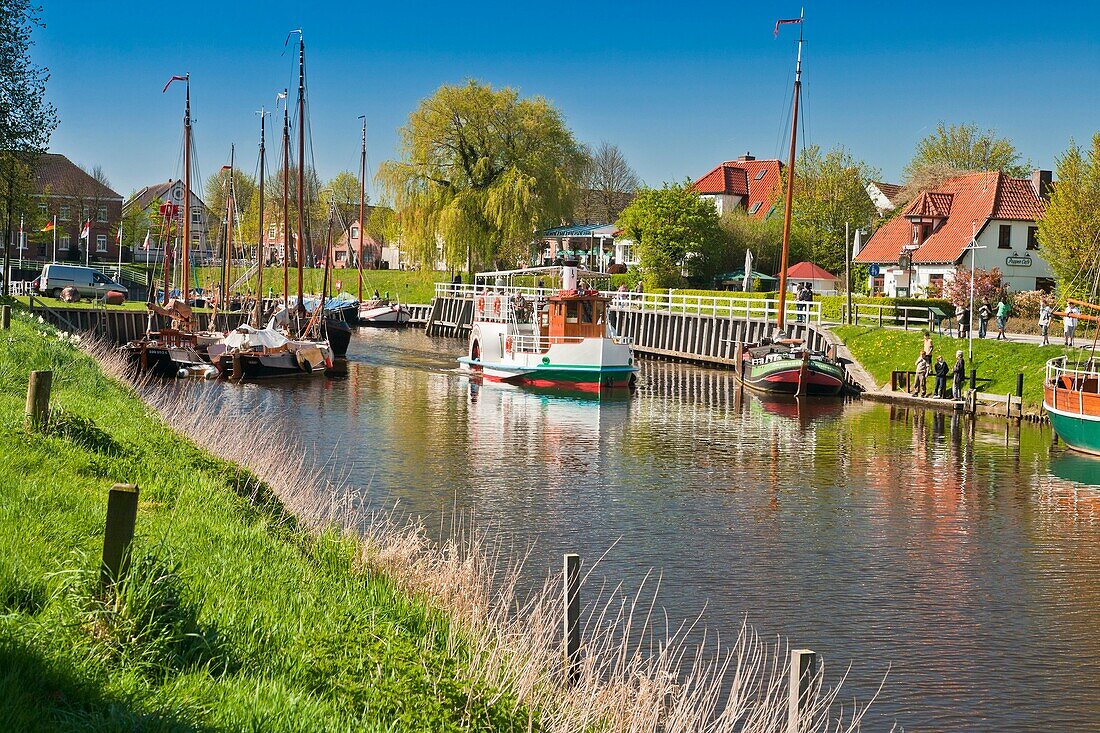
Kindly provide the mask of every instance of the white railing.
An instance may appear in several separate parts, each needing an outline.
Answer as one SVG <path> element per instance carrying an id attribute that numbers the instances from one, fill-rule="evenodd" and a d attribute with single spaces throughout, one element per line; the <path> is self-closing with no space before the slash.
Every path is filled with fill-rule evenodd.
<path id="1" fill-rule="evenodd" d="M 620 310 L 669 313 L 688 313 L 741 319 L 772 320 L 779 313 L 778 299 L 750 298 L 730 296 L 715 296 L 605 291 L 600 294 L 611 299 L 611 307 Z M 440 297 L 474 299 L 476 311 L 481 318 L 483 313 L 489 313 L 487 320 L 507 320 L 510 299 L 520 293 L 529 303 L 559 294 L 559 289 L 509 286 L 488 289 L 470 284 L 436 283 L 435 293 Z M 800 302 L 791 297 L 785 300 L 786 321 L 791 322 L 807 321 L 820 324 L 822 317 L 822 304 L 818 302 Z M 500 299 L 499 316 L 496 309 L 497 298 Z"/>
<path id="2" fill-rule="evenodd" d="M 902 305 L 863 303 L 854 303 L 852 309 L 852 324 L 857 325 L 876 325 L 880 327 L 899 326 L 907 330 L 912 327 L 943 329 L 949 321 L 954 326 L 955 319 L 954 312 L 946 312 L 937 306 Z M 842 309 L 845 316 L 843 320 L 847 322 L 847 305 Z"/>
<path id="3" fill-rule="evenodd" d="M 1085 395 L 1100 395 L 1100 370 L 1096 361 L 1091 359 L 1083 363 L 1068 365 L 1066 356 L 1061 356 L 1047 362 L 1045 384 L 1053 386 L 1054 392 L 1054 405 L 1056 409 L 1064 410 L 1068 407 L 1075 407 L 1078 414 L 1086 414 L 1084 399 Z M 1060 391 L 1064 396 L 1059 400 Z"/>
<path id="4" fill-rule="evenodd" d="M 9 285 L 9 294 L 13 296 L 20 297 L 26 296 L 34 294 L 32 287 L 32 281 L 12 281 Z"/>
<path id="5" fill-rule="evenodd" d="M 521 353 L 541 353 L 546 351 L 554 344 L 578 344 L 585 341 L 586 337 L 554 337 L 531 335 L 518 335 L 501 336 L 504 340 L 504 350 L 512 354 Z M 621 336 L 613 336 L 614 343 L 629 346 L 633 346 L 633 338 Z"/>

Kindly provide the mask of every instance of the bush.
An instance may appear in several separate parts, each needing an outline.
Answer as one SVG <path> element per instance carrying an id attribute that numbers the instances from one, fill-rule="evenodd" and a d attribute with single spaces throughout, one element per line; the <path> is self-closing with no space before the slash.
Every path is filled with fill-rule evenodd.
<path id="1" fill-rule="evenodd" d="M 942 299 L 907 297 L 898 298 L 859 296 L 853 295 L 852 300 L 853 304 L 868 304 L 888 306 L 914 306 L 926 308 L 938 308 L 948 315 L 954 314 L 955 307 L 949 301 Z M 843 295 L 818 297 L 814 298 L 822 303 L 822 316 L 824 320 L 838 321 L 842 320 L 847 297 Z M 883 317 L 889 319 L 898 316 L 899 312 L 892 308 L 884 309 Z"/>
<path id="2" fill-rule="evenodd" d="M 1048 295 L 1042 291 L 1036 290 L 1029 291 L 1021 291 L 1011 295 L 1012 315 L 1024 319 L 1037 319 L 1043 298 Z"/>

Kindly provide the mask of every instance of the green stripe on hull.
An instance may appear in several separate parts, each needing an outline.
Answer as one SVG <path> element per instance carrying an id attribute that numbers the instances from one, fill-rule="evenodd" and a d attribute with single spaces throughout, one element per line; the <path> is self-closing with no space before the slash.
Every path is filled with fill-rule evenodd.
<path id="1" fill-rule="evenodd" d="M 1070 447 L 1080 451 L 1100 456 L 1100 419 L 1090 419 L 1056 412 L 1048 408 L 1047 413 L 1053 428 L 1061 439 Z"/>
<path id="2" fill-rule="evenodd" d="M 750 365 L 750 375 L 755 378 L 783 370 L 794 369 L 801 369 L 802 359 L 781 359 L 757 365 Z M 841 381 L 845 381 L 845 371 L 837 365 L 812 360 L 808 363 L 810 371 L 835 377 Z"/>

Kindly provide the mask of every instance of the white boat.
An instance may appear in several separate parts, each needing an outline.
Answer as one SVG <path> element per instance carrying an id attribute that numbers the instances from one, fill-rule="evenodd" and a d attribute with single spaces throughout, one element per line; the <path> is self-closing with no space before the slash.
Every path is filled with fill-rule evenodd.
<path id="1" fill-rule="evenodd" d="M 246 324 L 230 332 L 221 344 L 210 347 L 210 356 L 221 375 L 234 380 L 270 378 L 321 374 L 333 364 L 333 355 L 327 343 L 291 339 L 275 328 L 256 328 Z"/>
<path id="2" fill-rule="evenodd" d="M 358 314 L 358 320 L 360 325 L 376 327 L 398 327 L 407 325 L 411 319 L 411 313 L 407 307 L 398 302 L 393 302 L 384 298 L 377 298 L 360 303 Z"/>
<path id="3" fill-rule="evenodd" d="M 576 263 L 568 263 L 560 269 L 561 290 L 504 286 L 504 279 L 556 273 L 558 268 L 539 268 L 477 275 L 477 279 L 487 284 L 474 293 L 475 304 L 473 322 L 466 355 L 458 359 L 463 369 L 490 380 L 540 387 L 554 387 L 585 391 L 627 387 L 635 383 L 637 370 L 631 339 L 617 336 L 608 322 L 608 309 L 611 298 L 579 281 Z M 605 278 L 601 273 L 587 273 Z"/>

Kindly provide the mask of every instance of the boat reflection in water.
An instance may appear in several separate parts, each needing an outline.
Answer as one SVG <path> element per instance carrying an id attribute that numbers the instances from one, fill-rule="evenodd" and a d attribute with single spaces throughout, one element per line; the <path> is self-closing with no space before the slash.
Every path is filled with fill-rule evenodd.
<path id="1" fill-rule="evenodd" d="M 1071 451 L 1064 451 L 1052 454 L 1049 466 L 1051 474 L 1066 481 L 1087 486 L 1100 487 L 1100 458 Z"/>

